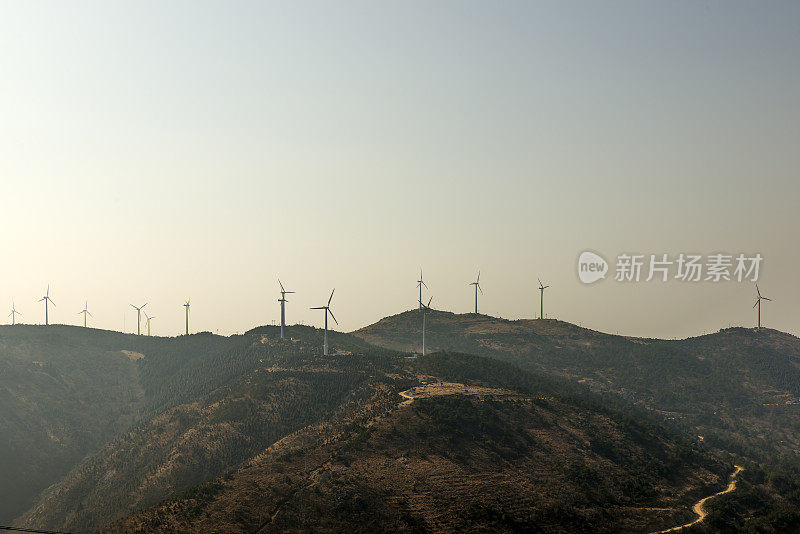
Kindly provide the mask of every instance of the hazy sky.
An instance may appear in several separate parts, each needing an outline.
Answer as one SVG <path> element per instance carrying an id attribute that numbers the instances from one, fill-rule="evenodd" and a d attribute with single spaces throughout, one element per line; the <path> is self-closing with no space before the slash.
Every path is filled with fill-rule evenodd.
<path id="1" fill-rule="evenodd" d="M 548 284 L 546 314 L 606 331 L 663 337 L 684 336 L 755 321 L 752 284 L 656 282 L 624 285 L 609 279 L 586 287 L 576 277 L 576 258 L 586 248 L 612 259 L 619 253 L 760 253 L 765 257 L 759 287 L 775 301 L 763 305 L 765 325 L 800 334 L 800 213 L 800 2 L 465 2 L 44 2 L 0 0 L 0 203 L 3 228 L 0 304 L 7 314 L 13 299 L 26 322 L 43 322 L 42 295 L 50 282 L 54 322 L 77 324 L 86 299 L 96 327 L 132 331 L 137 317 L 129 305 L 147 302 L 156 335 L 173 335 L 183 330 L 183 300 L 192 297 L 192 330 L 241 331 L 279 319 L 277 275 L 294 291 L 287 308 L 288 320 L 321 325 L 322 314 L 307 308 L 324 303 L 335 285 L 333 308 L 344 331 L 416 306 L 415 280 L 422 265 L 435 307 L 464 313 L 472 308 L 471 282 L 481 269 L 481 311 L 513 319 L 538 314 L 537 275 Z"/>

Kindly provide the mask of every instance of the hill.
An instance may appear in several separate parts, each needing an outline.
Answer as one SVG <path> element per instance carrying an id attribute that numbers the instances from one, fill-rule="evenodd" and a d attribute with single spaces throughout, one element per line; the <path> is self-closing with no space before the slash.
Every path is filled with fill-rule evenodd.
<path id="1" fill-rule="evenodd" d="M 759 330 L 735 328 L 704 336 L 682 340 L 664 340 L 622 337 L 589 330 L 556 320 L 524 320 L 512 321 L 474 314 L 459 315 L 435 310 L 428 314 L 426 343 L 434 350 L 456 350 L 512 362 L 521 367 L 583 383 L 595 391 L 613 393 L 638 405 L 657 412 L 718 447 L 759 459 L 774 458 L 800 451 L 800 340 L 788 334 L 768 329 Z M 419 350 L 421 318 L 417 309 L 387 318 L 353 333 L 372 344 L 408 351 Z"/>
<path id="2" fill-rule="evenodd" d="M 256 329 L 244 336 L 223 337 L 205 333 L 169 338 L 139 336 L 108 331 L 59 325 L 43 326 L 0 326 L 0 429 L 0 470 L 5 476 L 0 485 L 0 524 L 7 523 L 30 507 L 38 494 L 61 479 L 83 459 L 138 423 L 148 421 L 170 409 L 192 401 L 255 368 L 262 354 L 253 348 L 253 339 L 265 335 Z M 313 328 L 294 327 L 295 345 L 317 343 L 322 334 Z M 368 347 L 358 339 L 345 336 L 350 342 L 338 342 L 343 347 Z M 277 336 L 273 328 L 268 335 Z"/>
<path id="3" fill-rule="evenodd" d="M 188 532 L 224 530 L 230 532 L 388 530 L 408 531 L 543 530 L 553 532 L 643 530 L 684 521 L 695 498 L 722 486 L 731 467 L 711 457 L 702 445 L 662 426 L 596 405 L 591 395 L 576 397 L 558 395 L 559 383 L 484 358 L 455 354 L 440 354 L 414 359 L 395 358 L 388 370 L 370 366 L 359 395 L 353 396 L 329 417 L 276 441 L 235 471 L 173 497 L 109 526 L 107 532 Z M 325 365 L 346 372 L 358 359 L 338 358 Z"/>
<path id="4" fill-rule="evenodd" d="M 800 465 L 791 445 L 797 438 L 794 374 L 797 339 L 778 332 L 737 329 L 681 341 L 633 339 L 599 333 L 556 321 L 507 321 L 475 315 L 431 314 L 430 344 L 483 354 L 473 355 L 450 350 L 422 356 L 397 351 L 413 345 L 418 312 L 407 312 L 352 334 L 330 333 L 332 356 L 320 357 L 321 330 L 299 326 L 289 327 L 287 340 L 279 340 L 277 327 L 261 327 L 238 336 L 222 337 L 205 333 L 175 338 L 152 338 L 70 327 L 0 327 L 0 363 L 10 371 L 0 376 L 3 422 L 14 426 L 13 440 L 0 443 L 0 457 L 23 477 L 40 465 L 48 467 L 15 505 L 17 527 L 73 531 L 182 531 L 385 530 L 389 524 L 408 531 L 450 530 L 647 531 L 692 521 L 691 503 L 724 488 L 735 461 L 746 466 L 736 491 L 710 504 L 708 519 L 698 527 L 734 530 L 777 524 L 800 527 Z M 16 487 L 11 477 L 0 488 L 12 496 Z"/>

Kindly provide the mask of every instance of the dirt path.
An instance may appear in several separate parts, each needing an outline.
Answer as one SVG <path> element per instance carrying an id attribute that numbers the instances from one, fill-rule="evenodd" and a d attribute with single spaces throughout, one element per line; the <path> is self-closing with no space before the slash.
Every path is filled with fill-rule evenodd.
<path id="1" fill-rule="evenodd" d="M 486 396 L 520 397 L 520 394 L 506 389 L 466 385 L 461 383 L 441 382 L 438 382 L 414 387 L 398 393 L 405 400 L 401 401 L 400 406 L 411 404 L 415 399 L 458 394 L 463 395 Z"/>
<path id="2" fill-rule="evenodd" d="M 693 507 L 693 512 L 699 516 L 694 521 L 668 529 L 655 532 L 654 534 L 662 534 L 679 531 L 679 530 L 693 526 L 703 521 L 707 515 L 707 511 L 705 509 L 705 505 L 708 501 L 717 497 L 731 492 L 736 489 L 738 474 L 743 471 L 743 467 L 737 465 L 734 472 L 731 475 L 729 484 L 725 490 L 706 497 L 697 502 Z"/>

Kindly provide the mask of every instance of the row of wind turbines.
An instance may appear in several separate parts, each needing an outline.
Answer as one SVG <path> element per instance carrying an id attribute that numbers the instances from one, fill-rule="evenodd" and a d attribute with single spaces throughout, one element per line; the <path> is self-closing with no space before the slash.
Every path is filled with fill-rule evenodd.
<path id="1" fill-rule="evenodd" d="M 478 292 L 483 293 L 480 283 L 480 271 L 478 271 L 476 281 L 467 284 L 474 287 L 474 313 L 478 314 Z M 550 287 L 549 285 L 543 285 L 541 279 L 537 278 L 539 283 L 540 297 L 540 318 L 544 319 L 543 308 L 543 298 L 544 290 Z M 420 278 L 417 282 L 419 287 L 420 294 L 419 295 L 420 309 L 422 309 L 422 285 L 427 289 L 427 285 L 423 282 L 422 269 L 420 269 Z"/>
<path id="2" fill-rule="evenodd" d="M 323 351 L 325 356 L 329 355 L 328 334 L 328 315 L 339 325 L 331 309 L 331 304 L 335 290 L 335 287 L 331 293 L 326 305 L 310 308 L 324 310 L 325 314 L 324 321 L 324 334 Z M 147 336 L 151 336 L 151 321 L 156 317 L 148 315 L 144 309 L 148 304 L 147 302 L 139 306 L 129 304 L 137 313 L 137 335 L 141 335 L 142 315 L 145 315 Z M 285 306 L 288 301 L 285 295 L 295 293 L 295 291 L 287 291 L 278 278 L 281 296 L 278 300 L 281 311 L 280 338 L 285 339 L 286 322 L 285 317 Z M 46 294 L 37 302 L 44 302 L 45 312 L 45 326 L 49 326 L 49 306 L 55 304 L 49 294 L 50 287 L 48 283 Z M 182 305 L 185 309 L 185 334 L 189 335 L 190 299 Z M 12 302 L 12 308 L 9 315 L 12 320 L 12 326 L 16 325 L 17 316 L 22 316 L 21 312 L 17 310 L 14 302 Z M 86 301 L 83 309 L 78 314 L 84 316 L 84 327 L 87 327 L 87 317 L 94 317 L 88 309 L 88 301 Z"/>
<path id="3" fill-rule="evenodd" d="M 147 335 L 150 336 L 150 324 L 152 319 L 155 319 L 155 316 L 150 316 L 142 310 L 149 304 L 146 303 L 140 306 L 129 305 L 137 311 L 137 335 L 141 335 L 141 317 L 143 313 L 146 320 Z M 49 305 L 56 306 L 49 294 L 49 285 L 48 283 L 46 294 L 37 302 L 44 302 L 45 310 L 45 326 L 49 326 Z M 77 315 L 83 314 L 84 323 L 83 326 L 87 328 L 87 317 L 94 317 L 88 309 L 88 301 L 85 302 L 84 308 Z M 16 310 L 15 303 L 12 301 L 12 308 L 9 315 L 12 319 L 12 326 L 16 325 L 16 317 L 24 315 L 20 311 Z M 184 303 L 186 318 L 186 333 L 188 336 L 189 330 L 189 318 L 190 300 L 189 299 Z"/>
<path id="4" fill-rule="evenodd" d="M 423 289 L 429 289 L 423 278 L 423 272 L 420 268 L 420 275 L 417 281 L 419 310 L 422 316 L 422 355 L 426 355 L 426 316 L 432 309 L 431 305 L 433 296 L 429 298 L 427 304 L 423 302 Z M 334 287 L 325 305 L 309 308 L 315 310 L 323 310 L 324 318 L 323 356 L 329 356 L 328 329 L 328 316 L 330 315 L 338 327 L 338 321 L 330 308 L 335 291 Z M 278 300 L 280 307 L 280 340 L 285 339 L 287 295 L 296 293 L 294 291 L 287 291 L 279 278 L 280 296 Z M 148 303 L 139 306 L 132 304 L 129 305 L 137 311 L 137 335 L 141 335 L 141 315 L 145 314 L 147 335 L 150 336 L 151 321 L 156 318 L 143 311 Z M 475 281 L 467 284 L 474 287 L 474 313 L 478 314 L 478 294 L 484 294 L 480 284 L 480 270 Z M 45 312 L 45 326 L 49 326 L 49 305 L 56 306 L 49 294 L 49 283 L 45 295 L 37 302 L 44 302 Z M 772 299 L 762 296 L 756 283 L 757 298 L 753 308 L 758 308 L 758 328 L 762 328 L 761 317 L 761 301 L 771 301 Z M 540 318 L 544 319 L 543 303 L 544 291 L 552 286 L 542 284 L 542 280 L 538 278 L 540 294 Z M 190 299 L 182 305 L 185 309 L 185 334 L 189 335 Z M 88 301 L 86 301 L 84 307 L 77 315 L 83 314 L 84 327 L 87 327 L 87 317 L 94 317 L 88 309 Z M 16 325 L 16 317 L 22 315 L 16 308 L 13 301 L 10 315 L 12 321 L 12 325 Z"/>
<path id="5" fill-rule="evenodd" d="M 417 287 L 419 291 L 418 301 L 419 305 L 419 309 L 422 315 L 422 355 L 426 355 L 426 315 L 431 309 L 432 295 L 429 299 L 427 305 L 423 301 L 423 287 L 429 289 L 423 278 L 423 270 L 420 268 L 420 275 L 417 281 Z M 478 293 L 484 294 L 480 284 L 480 272 L 479 270 L 475 281 L 468 284 L 470 286 L 474 286 L 474 313 L 478 315 Z M 543 305 L 543 300 L 544 290 L 550 287 L 550 285 L 543 285 L 541 279 L 537 278 L 539 283 L 540 297 L 540 318 L 544 320 Z"/>

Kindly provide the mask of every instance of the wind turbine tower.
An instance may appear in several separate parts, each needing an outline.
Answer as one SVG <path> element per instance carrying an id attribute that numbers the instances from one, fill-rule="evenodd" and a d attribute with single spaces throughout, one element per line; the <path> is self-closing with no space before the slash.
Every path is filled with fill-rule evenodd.
<path id="1" fill-rule="evenodd" d="M 427 305 L 420 301 L 420 305 L 422 310 L 423 321 L 422 328 L 422 356 L 425 356 L 426 352 L 426 336 L 425 338 L 426 330 L 426 319 L 427 311 L 431 310 L 430 305 L 432 300 L 432 296 L 431 296 Z"/>
<path id="2" fill-rule="evenodd" d="M 338 322 L 330 309 L 330 306 L 335 289 L 334 288 L 326 305 L 318 307 L 313 307 L 309 309 L 320 309 L 324 310 L 325 315 L 324 326 L 324 334 L 323 355 L 327 357 L 329 353 L 328 346 L 328 313 L 333 318 L 338 326 Z"/>
<path id="3" fill-rule="evenodd" d="M 756 283 L 757 295 L 757 299 L 753 307 L 755 308 L 758 307 L 758 329 L 762 328 L 761 327 L 761 301 L 763 300 L 767 301 L 771 301 L 771 299 L 762 296 L 758 287 Z"/>
<path id="4" fill-rule="evenodd" d="M 186 328 L 185 332 L 188 337 L 189 333 L 189 315 L 190 303 L 190 299 L 187 299 L 186 303 L 182 305 L 185 307 L 185 328 Z"/>
<path id="5" fill-rule="evenodd" d="M 46 294 L 39 302 L 45 301 L 45 325 L 47 326 L 49 325 L 48 304 L 48 303 L 53 305 L 55 306 L 54 302 L 52 300 L 49 296 L 49 283 L 48 285 Z"/>
<path id="6" fill-rule="evenodd" d="M 468 285 L 476 286 L 475 287 L 475 314 L 478 314 L 478 291 L 480 290 L 481 294 L 483 293 L 481 288 L 479 284 L 480 275 L 480 271 L 478 271 L 478 273 L 476 281 L 469 284 Z"/>
<path id="7" fill-rule="evenodd" d="M 15 305 L 13 301 L 12 302 L 12 309 L 9 315 L 10 316 L 12 317 L 12 326 L 15 325 L 15 321 L 16 315 L 23 315 L 15 309 Z"/>
<path id="8" fill-rule="evenodd" d="M 288 302 L 286 298 L 286 294 L 291 294 L 296 292 L 292 291 L 286 291 L 279 278 L 278 280 L 281 290 L 281 297 L 278 301 L 281 307 L 281 314 L 280 337 L 281 341 L 284 339 L 285 319 L 285 303 Z"/>
<path id="9" fill-rule="evenodd" d="M 539 282 L 540 296 L 540 319 L 544 319 L 543 308 L 543 296 L 544 290 L 550 287 L 548 284 L 548 286 L 544 286 L 541 281 L 541 280 L 537 278 Z"/>
<path id="10" fill-rule="evenodd" d="M 155 318 L 154 316 L 148 316 L 146 312 L 144 314 L 146 318 L 147 334 L 148 337 L 151 336 L 150 329 L 150 324 L 151 320 Z"/>
<path id="11" fill-rule="evenodd" d="M 82 314 L 84 315 L 84 327 L 87 327 L 87 315 L 92 317 L 92 315 L 88 310 L 88 300 L 87 302 L 86 300 L 84 309 L 82 311 L 78 312 L 79 315 Z"/>
<path id="12" fill-rule="evenodd" d="M 130 304 L 130 306 L 137 310 L 137 335 L 141 335 L 140 327 L 141 323 L 141 312 L 143 308 L 148 304 L 146 303 L 143 305 L 138 307 L 132 304 Z"/>
<path id="13" fill-rule="evenodd" d="M 423 272 L 421 267 L 420 272 L 420 277 L 418 281 L 417 280 L 417 285 L 419 289 L 419 302 L 420 308 L 418 309 L 422 310 L 423 308 L 422 295 L 422 290 L 423 286 L 427 289 L 428 287 L 423 280 Z"/>

